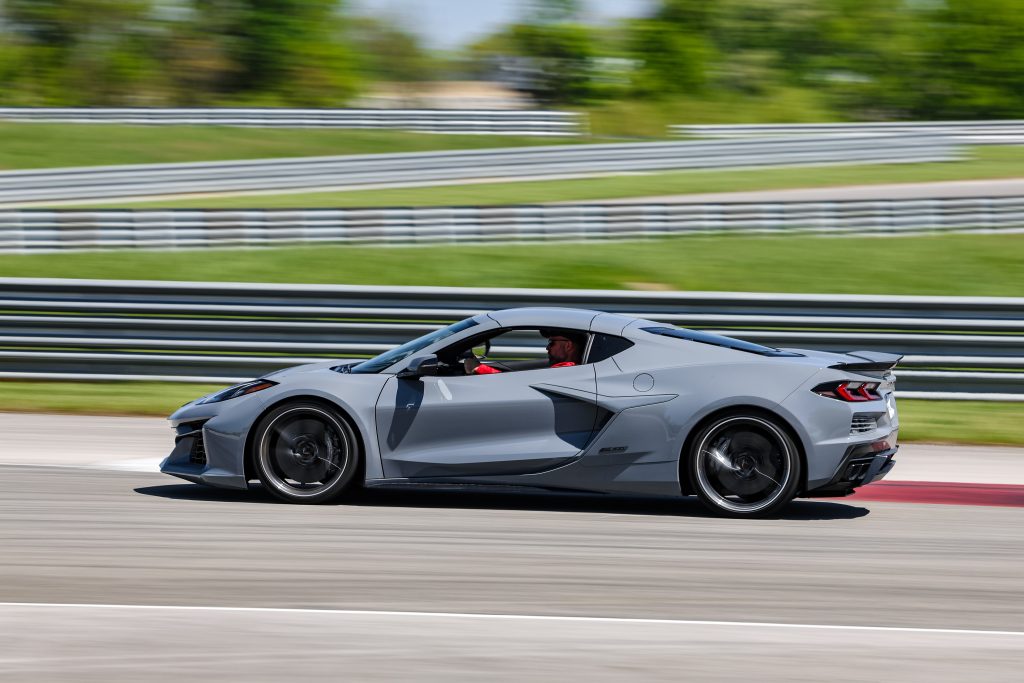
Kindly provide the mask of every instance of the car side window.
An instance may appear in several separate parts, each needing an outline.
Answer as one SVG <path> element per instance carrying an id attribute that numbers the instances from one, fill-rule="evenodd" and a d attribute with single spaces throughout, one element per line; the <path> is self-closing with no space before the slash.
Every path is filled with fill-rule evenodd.
<path id="1" fill-rule="evenodd" d="M 632 347 L 634 343 L 624 338 L 608 334 L 601 333 L 593 334 L 588 354 L 584 361 L 586 363 L 596 363 L 607 359 Z"/>
<path id="2" fill-rule="evenodd" d="M 477 338 L 450 350 L 445 355 L 457 360 L 466 370 L 466 374 L 490 374 L 485 370 L 476 370 L 478 364 L 488 366 L 498 372 L 520 372 L 568 365 L 572 358 L 577 359 L 572 364 L 581 363 L 589 343 L 589 332 L 549 328 L 516 328 L 501 330 L 486 340 L 488 352 L 482 356 L 479 351 L 485 339 Z"/>
<path id="3" fill-rule="evenodd" d="M 501 362 L 536 361 L 546 359 L 545 346 L 546 342 L 537 329 L 514 329 L 505 330 L 491 338 L 488 359 Z"/>

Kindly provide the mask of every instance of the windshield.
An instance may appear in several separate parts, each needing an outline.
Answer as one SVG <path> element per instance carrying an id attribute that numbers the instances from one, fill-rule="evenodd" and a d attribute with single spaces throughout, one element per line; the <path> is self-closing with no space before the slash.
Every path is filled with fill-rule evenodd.
<path id="1" fill-rule="evenodd" d="M 433 344 L 438 341 L 469 328 L 478 324 L 474 319 L 466 319 L 413 340 L 373 358 L 351 367 L 348 371 L 352 373 L 363 374 L 375 374 Z"/>

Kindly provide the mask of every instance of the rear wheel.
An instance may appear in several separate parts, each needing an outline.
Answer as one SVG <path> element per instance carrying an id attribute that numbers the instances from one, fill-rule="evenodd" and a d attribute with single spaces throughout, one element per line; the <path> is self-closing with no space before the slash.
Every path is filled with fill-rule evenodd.
<path id="1" fill-rule="evenodd" d="M 689 456 L 689 473 L 698 497 L 708 507 L 716 513 L 736 517 L 753 517 L 774 514 L 795 497 L 801 474 L 801 461 L 794 442 L 774 420 L 750 413 L 735 413 L 718 418 L 699 433 Z"/>
<path id="2" fill-rule="evenodd" d="M 322 503 L 334 499 L 349 487 L 358 470 L 362 455 L 352 427 L 346 419 L 333 410 L 315 402 L 294 402 L 277 407 L 265 416 L 258 425 L 254 442 L 254 457 L 257 473 L 264 486 L 275 496 L 285 501 L 297 503 Z"/>

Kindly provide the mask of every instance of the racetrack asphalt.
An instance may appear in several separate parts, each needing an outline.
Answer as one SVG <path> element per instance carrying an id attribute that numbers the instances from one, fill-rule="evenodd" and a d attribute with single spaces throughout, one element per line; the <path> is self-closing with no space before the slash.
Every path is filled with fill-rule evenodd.
<path id="1" fill-rule="evenodd" d="M 0 680 L 278 680 L 301 677 L 310 680 L 520 680 L 524 678 L 692 680 L 1018 680 L 1024 660 L 1024 547 L 1019 508 L 915 504 L 851 500 L 797 501 L 776 520 L 727 520 L 707 516 L 695 501 L 417 491 L 365 491 L 343 504 L 309 507 L 278 504 L 262 490 L 235 492 L 204 488 L 151 472 L 111 469 L 96 463 L 140 462 L 146 432 L 160 423 L 165 451 L 171 435 L 163 421 L 0 415 L 5 440 L 0 462 L 9 463 L 27 448 L 26 432 L 48 423 L 49 465 L 0 464 Z M 70 423 L 79 441 L 60 445 L 58 424 Z M 71 463 L 55 462 L 60 449 Z"/>
<path id="2" fill-rule="evenodd" d="M 108 417 L 0 412 L 0 464 L 76 466 L 154 472 L 171 446 L 171 431 L 166 419 L 147 417 Z M 913 443 L 900 445 L 898 465 L 885 481 L 951 482 L 1024 486 L 1024 448 L 981 446 L 961 446 Z"/>

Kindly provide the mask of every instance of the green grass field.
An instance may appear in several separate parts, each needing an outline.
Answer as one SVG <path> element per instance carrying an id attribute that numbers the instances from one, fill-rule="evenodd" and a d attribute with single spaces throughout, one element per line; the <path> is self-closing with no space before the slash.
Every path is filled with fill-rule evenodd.
<path id="1" fill-rule="evenodd" d="M 968 160 L 956 162 L 874 165 L 852 165 L 776 168 L 751 170 L 700 170 L 658 173 L 645 173 L 564 180 L 525 181 L 407 188 L 309 193 L 218 196 L 131 202 L 75 204 L 80 207 L 103 208 L 286 208 L 467 205 L 483 206 L 575 201 L 597 201 L 610 199 L 719 192 L 920 182 L 991 179 L 1024 177 L 1024 147 L 974 147 Z"/>
<path id="2" fill-rule="evenodd" d="M 695 124 L 739 124 L 787 122 L 792 123 L 827 122 L 838 121 L 837 113 L 829 108 L 826 99 L 820 92 L 810 88 L 776 87 L 758 95 L 721 92 L 699 96 L 679 96 L 653 101 L 631 100 L 617 100 L 591 106 L 583 110 L 589 117 L 591 132 L 596 135 L 620 137 L 666 137 L 670 125 Z"/>
<path id="3" fill-rule="evenodd" d="M 0 412 L 44 412 L 78 414 L 166 416 L 188 401 L 223 387 L 219 385 L 175 383 L 129 382 L 94 383 L 0 381 Z M 902 441 L 1024 445 L 1024 403 L 952 402 L 912 400 L 900 400 L 899 405 L 901 422 L 900 437 Z"/>
<path id="4" fill-rule="evenodd" d="M 354 154 L 384 153 L 542 145 L 585 142 L 587 139 L 468 135 L 419 134 L 399 131 L 247 128 L 219 126 L 133 126 L 114 124 L 65 124 L 0 122 L 0 170 L 52 168 L 56 167 L 183 162 Z"/>
<path id="5" fill-rule="evenodd" d="M 941 235 L 908 237 L 842 238 L 800 235 L 770 236 L 726 235 L 661 238 L 642 242 L 517 245 L 399 247 L 301 246 L 276 249 L 108 252 L 0 255 L 0 275 L 8 277 L 44 277 L 318 283 L 387 285 L 693 290 L 881 294 L 1024 296 L 1024 235 Z"/>

